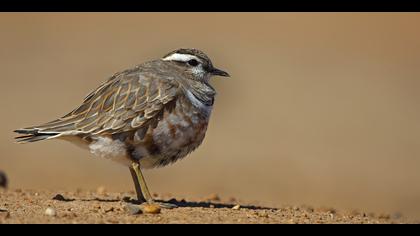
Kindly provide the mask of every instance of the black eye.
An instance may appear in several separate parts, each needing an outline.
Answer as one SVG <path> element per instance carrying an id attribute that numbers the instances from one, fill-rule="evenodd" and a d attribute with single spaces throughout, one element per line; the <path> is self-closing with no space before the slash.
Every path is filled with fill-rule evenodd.
<path id="1" fill-rule="evenodd" d="M 192 59 L 188 61 L 188 64 L 192 66 L 196 66 L 200 63 L 197 61 L 198 60 Z"/>

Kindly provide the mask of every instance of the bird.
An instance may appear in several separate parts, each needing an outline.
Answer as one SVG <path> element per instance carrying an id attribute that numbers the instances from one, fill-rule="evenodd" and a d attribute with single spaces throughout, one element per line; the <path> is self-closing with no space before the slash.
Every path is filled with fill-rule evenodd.
<path id="1" fill-rule="evenodd" d="M 177 207 L 173 204 L 155 201 L 149 191 L 142 170 L 166 166 L 186 156 L 200 146 L 205 136 L 215 99 L 216 91 L 209 83 L 213 76 L 230 77 L 228 73 L 215 67 L 210 59 L 203 51 L 192 48 L 181 48 L 170 52 L 158 59 L 151 60 L 114 74 L 84 98 L 83 102 L 68 114 L 44 124 L 15 130 L 20 135 L 15 138 L 17 143 L 30 143 L 45 140 L 58 139 L 65 140 L 87 149 L 94 155 L 115 161 L 128 167 L 132 177 L 139 204 L 157 204 L 166 208 Z"/>

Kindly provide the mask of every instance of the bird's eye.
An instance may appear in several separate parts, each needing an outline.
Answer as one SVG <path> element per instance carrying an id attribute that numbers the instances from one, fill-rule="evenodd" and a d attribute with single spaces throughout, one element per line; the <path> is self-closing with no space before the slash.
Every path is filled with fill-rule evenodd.
<path id="1" fill-rule="evenodd" d="M 196 66 L 200 63 L 195 59 L 192 59 L 188 61 L 188 64 L 192 66 Z"/>

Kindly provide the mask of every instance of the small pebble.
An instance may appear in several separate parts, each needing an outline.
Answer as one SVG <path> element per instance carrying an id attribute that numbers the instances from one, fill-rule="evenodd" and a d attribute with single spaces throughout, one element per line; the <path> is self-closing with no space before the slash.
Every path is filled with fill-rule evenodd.
<path id="1" fill-rule="evenodd" d="M 268 218 L 269 217 L 268 213 L 264 212 L 261 212 L 257 215 L 260 217 Z"/>
<path id="2" fill-rule="evenodd" d="M 56 210 L 53 208 L 50 207 L 45 210 L 45 215 L 49 216 L 54 217 L 57 215 Z"/>
<path id="3" fill-rule="evenodd" d="M 0 187 L 3 188 L 7 188 L 8 184 L 8 180 L 5 173 L 1 171 L 0 172 Z"/>
<path id="4" fill-rule="evenodd" d="M 126 204 L 124 208 L 126 212 L 130 215 L 135 215 L 142 214 L 142 210 L 137 205 L 131 204 Z"/>
<path id="5" fill-rule="evenodd" d="M 236 205 L 231 208 L 234 210 L 239 210 L 241 206 L 240 205 Z"/>
<path id="6" fill-rule="evenodd" d="M 54 200 L 61 201 L 66 201 L 65 197 L 63 195 L 59 194 L 55 195 L 52 199 Z"/>
<path id="7" fill-rule="evenodd" d="M 159 206 L 155 204 L 147 204 L 143 207 L 143 211 L 146 213 L 153 214 L 158 214 L 162 211 L 161 210 L 160 206 Z"/>

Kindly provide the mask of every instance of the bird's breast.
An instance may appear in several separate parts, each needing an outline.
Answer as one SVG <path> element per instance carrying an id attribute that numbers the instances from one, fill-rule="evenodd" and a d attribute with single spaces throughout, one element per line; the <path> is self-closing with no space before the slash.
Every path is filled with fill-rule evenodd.
<path id="1" fill-rule="evenodd" d="M 173 110 L 164 112 L 163 116 L 155 128 L 150 128 L 144 139 L 139 142 L 135 145 L 134 158 L 140 160 L 140 164 L 145 168 L 150 168 L 160 166 L 164 166 L 184 157 L 199 146 L 202 142 L 205 136 L 211 111 L 211 107 L 207 108 L 203 111 L 203 107 L 199 107 L 191 101 L 189 97 L 187 96 L 179 99 L 176 104 Z"/>

